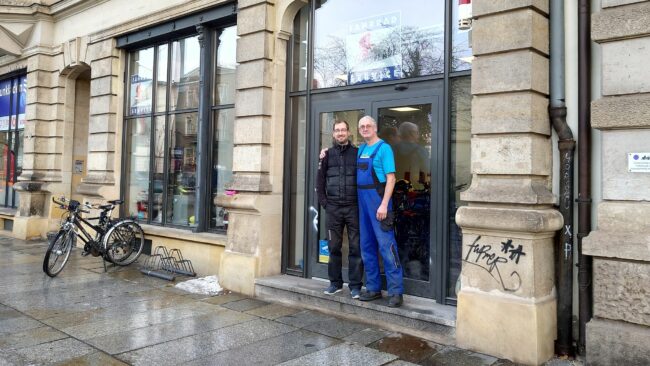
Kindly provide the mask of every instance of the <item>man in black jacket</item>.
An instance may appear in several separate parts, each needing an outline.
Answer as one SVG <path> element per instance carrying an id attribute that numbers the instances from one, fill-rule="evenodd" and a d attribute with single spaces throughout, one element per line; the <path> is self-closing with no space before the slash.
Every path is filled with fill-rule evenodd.
<path id="1" fill-rule="evenodd" d="M 353 146 L 349 139 L 350 135 L 349 124 L 344 120 L 334 122 L 333 131 L 334 145 L 326 151 L 325 156 L 319 163 L 317 190 L 319 202 L 326 210 L 327 234 L 329 251 L 328 274 L 330 285 L 323 293 L 331 295 L 341 291 L 343 286 L 342 269 L 342 244 L 344 227 L 347 227 L 349 246 L 348 264 L 349 276 L 349 287 L 352 298 L 358 299 L 362 285 L 363 267 L 359 244 L 359 219 L 357 199 L 356 169 L 357 147 Z"/>

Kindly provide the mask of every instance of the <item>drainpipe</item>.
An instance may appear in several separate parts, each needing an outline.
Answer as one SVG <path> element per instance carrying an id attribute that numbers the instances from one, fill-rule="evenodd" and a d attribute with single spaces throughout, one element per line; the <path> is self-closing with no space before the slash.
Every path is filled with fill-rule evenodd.
<path id="1" fill-rule="evenodd" d="M 578 61 L 579 65 L 578 76 L 578 119 L 579 127 L 578 132 L 580 144 L 578 155 L 578 229 L 578 264 L 579 304 L 579 331 L 578 354 L 585 355 L 586 323 L 592 318 L 592 258 L 583 254 L 582 245 L 582 239 L 590 234 L 591 228 L 591 134 L 590 113 L 591 91 L 591 50 L 590 19 L 591 13 L 590 0 L 578 0 Z"/>
<path id="2" fill-rule="evenodd" d="M 558 239 L 555 256 L 556 261 L 557 315 L 557 337 L 554 349 L 559 356 L 573 356 L 572 322 L 573 290 L 573 200 L 575 140 L 566 120 L 567 111 L 565 101 L 565 79 L 564 0 L 551 0 L 550 5 L 550 98 L 549 113 L 552 125 L 558 136 L 558 147 L 560 154 L 560 189 L 559 208 L 564 220 L 564 225 Z"/>

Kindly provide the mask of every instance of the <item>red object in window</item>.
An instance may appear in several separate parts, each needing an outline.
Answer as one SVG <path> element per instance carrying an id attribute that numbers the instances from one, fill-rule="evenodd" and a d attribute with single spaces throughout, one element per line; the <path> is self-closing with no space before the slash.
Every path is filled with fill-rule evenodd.
<path id="1" fill-rule="evenodd" d="M 9 150 L 9 146 L 5 144 L 3 148 L 3 158 L 2 163 L 3 165 L 1 171 L 7 168 L 7 158 L 9 155 L 9 172 L 7 181 L 9 185 L 13 184 L 15 176 L 15 154 L 13 150 Z"/>

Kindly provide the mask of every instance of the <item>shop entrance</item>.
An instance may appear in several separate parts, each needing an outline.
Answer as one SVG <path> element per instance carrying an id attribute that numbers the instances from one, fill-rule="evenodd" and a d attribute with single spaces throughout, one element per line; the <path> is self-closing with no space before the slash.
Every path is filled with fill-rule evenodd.
<path id="1" fill-rule="evenodd" d="M 393 209 L 395 213 L 395 232 L 401 264 L 404 270 L 405 293 L 422 297 L 435 298 L 442 284 L 440 277 L 442 260 L 436 254 L 442 252 L 442 196 L 443 192 L 445 131 L 443 126 L 442 83 L 432 81 L 427 82 L 401 84 L 356 91 L 350 90 L 331 93 L 320 93 L 312 96 L 311 112 L 307 129 L 307 145 L 308 167 L 306 216 L 309 225 L 306 234 L 308 262 L 307 273 L 309 277 L 327 278 L 327 252 L 321 249 L 327 246 L 327 234 L 324 209 L 319 206 L 315 190 L 319 151 L 332 145 L 332 128 L 334 121 L 343 120 L 349 122 L 353 143 L 358 146 L 363 142 L 357 127 L 359 119 L 368 114 L 377 120 L 379 136 L 392 146 L 395 155 L 397 184 L 393 196 Z M 348 242 L 344 232 L 343 255 L 343 266 L 347 267 Z M 343 269 L 343 276 L 347 283 L 347 268 Z"/>

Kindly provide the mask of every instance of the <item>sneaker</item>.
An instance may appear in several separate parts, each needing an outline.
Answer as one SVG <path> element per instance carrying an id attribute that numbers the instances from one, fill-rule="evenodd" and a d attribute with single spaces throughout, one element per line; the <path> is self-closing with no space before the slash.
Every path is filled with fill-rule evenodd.
<path id="1" fill-rule="evenodd" d="M 403 296 L 401 295 L 391 295 L 388 302 L 388 306 L 394 308 L 399 307 L 402 305 L 403 301 Z"/>
<path id="2" fill-rule="evenodd" d="M 360 297 L 360 289 L 351 289 L 350 291 L 352 299 L 359 299 Z"/>
<path id="3" fill-rule="evenodd" d="M 342 291 L 342 287 L 337 287 L 336 285 L 332 284 L 329 287 L 324 290 L 324 294 L 331 295 L 333 295 L 337 293 Z"/>
<path id="4" fill-rule="evenodd" d="M 378 292 L 368 291 L 360 295 L 359 300 L 362 301 L 370 301 L 378 299 L 380 299 L 382 296 L 381 292 Z"/>

